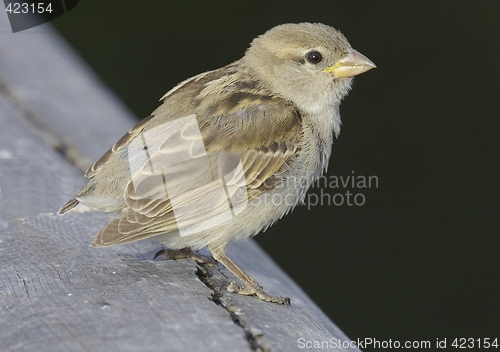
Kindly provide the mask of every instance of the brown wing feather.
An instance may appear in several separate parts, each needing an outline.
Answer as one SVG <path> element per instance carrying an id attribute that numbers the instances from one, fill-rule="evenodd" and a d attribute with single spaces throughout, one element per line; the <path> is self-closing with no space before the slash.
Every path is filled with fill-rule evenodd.
<path id="1" fill-rule="evenodd" d="M 110 222 L 94 239 L 93 246 L 104 246 L 128 242 L 178 230 L 177 221 L 170 199 L 157 199 L 152 201 L 148 199 L 131 199 L 131 182 L 125 194 L 129 207 L 121 217 Z M 264 183 L 277 175 L 288 158 L 293 155 L 294 151 L 286 150 L 282 153 L 272 153 L 253 150 L 242 154 L 256 154 L 255 158 L 245 160 L 252 160 L 251 165 L 244 164 L 243 169 L 249 169 L 244 173 L 247 190 L 247 201 L 251 200 L 271 187 L 263 187 Z M 208 207 L 197 206 L 197 214 L 191 214 L 191 218 L 182 217 L 183 226 L 188 226 L 217 215 L 224 210 L 224 198 Z M 186 193 L 184 203 L 180 202 L 176 209 L 192 206 L 194 196 Z M 204 196 L 209 197 L 209 189 L 197 190 L 196 200 Z"/>
<path id="2" fill-rule="evenodd" d="M 92 178 L 95 174 L 102 166 L 106 164 L 113 154 L 119 151 L 128 146 L 130 142 L 140 134 L 144 129 L 148 123 L 153 117 L 153 114 L 138 123 L 128 132 L 117 141 L 110 150 L 109 150 L 90 167 L 85 173 L 85 177 Z"/>
<path id="3" fill-rule="evenodd" d="M 87 177 L 93 177 L 99 169 L 104 167 L 113 154 L 126 147 L 141 134 L 174 119 L 169 108 L 175 106 L 179 117 L 195 114 L 207 156 L 211 162 L 210 174 L 215 176 L 223 155 L 235 156 L 241 165 L 248 201 L 275 186 L 273 180 L 291 164 L 299 151 L 302 134 L 302 124 L 300 116 L 292 105 L 262 88 L 245 73 L 238 72 L 229 67 L 223 70 L 209 72 L 182 83 L 180 88 L 175 88 L 164 96 L 164 104 L 156 110 L 150 118 L 142 121 L 117 142 L 114 147 L 87 171 Z M 193 226 L 221 214 L 227 206 L 227 194 L 219 194 L 214 184 L 198 182 L 201 186 L 190 189 L 179 175 L 196 177 L 197 165 L 192 166 L 166 168 L 163 173 L 154 172 L 148 175 L 144 168 L 138 175 L 141 181 L 164 178 L 171 178 L 179 191 L 176 195 L 162 189 L 162 185 L 157 181 L 143 193 L 137 191 L 133 176 L 124 191 L 124 199 L 127 207 L 119 218 L 112 220 L 94 239 L 93 246 L 104 246 L 128 242 L 178 230 L 180 221 L 185 227 Z M 161 158 L 163 153 L 168 153 L 168 144 L 164 150 L 160 148 L 151 158 Z M 193 201 L 206 206 L 193 207 Z"/>

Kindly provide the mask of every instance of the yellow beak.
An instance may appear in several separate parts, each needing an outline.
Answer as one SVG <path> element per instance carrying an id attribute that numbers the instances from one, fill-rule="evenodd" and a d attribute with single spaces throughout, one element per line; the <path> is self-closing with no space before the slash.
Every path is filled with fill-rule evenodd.
<path id="1" fill-rule="evenodd" d="M 356 76 L 377 67 L 374 63 L 365 56 L 361 54 L 355 50 L 350 48 L 347 55 L 335 62 L 334 66 L 327 67 L 324 71 L 333 73 L 335 78 Z"/>

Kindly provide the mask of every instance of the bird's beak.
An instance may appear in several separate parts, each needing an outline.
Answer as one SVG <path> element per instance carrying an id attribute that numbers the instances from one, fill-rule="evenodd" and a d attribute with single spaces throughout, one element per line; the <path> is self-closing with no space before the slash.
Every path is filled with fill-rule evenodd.
<path id="1" fill-rule="evenodd" d="M 336 61 L 334 65 L 326 68 L 324 71 L 333 73 L 335 78 L 356 76 L 377 67 L 374 63 L 365 56 L 353 49 L 349 49 L 348 54 L 342 58 Z"/>

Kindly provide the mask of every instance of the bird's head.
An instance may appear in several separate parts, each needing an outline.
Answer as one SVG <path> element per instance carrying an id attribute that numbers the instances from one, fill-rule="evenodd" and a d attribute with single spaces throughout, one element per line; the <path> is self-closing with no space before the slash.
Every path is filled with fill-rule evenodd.
<path id="1" fill-rule="evenodd" d="M 342 99 L 349 91 L 352 81 L 352 77 L 376 67 L 374 63 L 364 56 L 353 49 L 343 34 L 331 27 L 320 23 L 300 23 L 298 24 L 286 24 L 275 27 L 258 37 L 252 42 L 243 59 L 244 63 L 256 73 L 262 81 L 269 85 L 284 98 L 293 102 L 306 112 L 314 113 L 332 105 L 338 105 Z"/>

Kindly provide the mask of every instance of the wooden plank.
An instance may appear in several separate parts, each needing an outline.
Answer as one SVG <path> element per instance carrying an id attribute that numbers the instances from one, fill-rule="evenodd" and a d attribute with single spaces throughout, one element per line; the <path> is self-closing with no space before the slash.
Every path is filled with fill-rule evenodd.
<path id="1" fill-rule="evenodd" d="M 299 341 L 349 340 L 286 274 L 250 239 L 229 246 L 229 255 L 263 285 L 268 292 L 291 296 L 291 308 L 263 302 L 258 299 L 229 293 L 223 287 L 230 275 L 227 270 L 199 266 L 191 260 L 165 261 L 152 259 L 161 247 L 154 241 L 144 241 L 103 249 L 89 247 L 92 237 L 108 220 L 102 213 L 56 215 L 58 208 L 85 183 L 81 170 L 102 153 L 133 124 L 132 117 L 119 101 L 100 84 L 89 70 L 46 25 L 15 34 L 10 33 L 4 12 L 0 17 L 0 141 L 0 351 L 111 351 L 190 351 L 313 350 L 299 347 Z M 356 350 L 351 348 L 336 348 L 341 351 Z"/>

